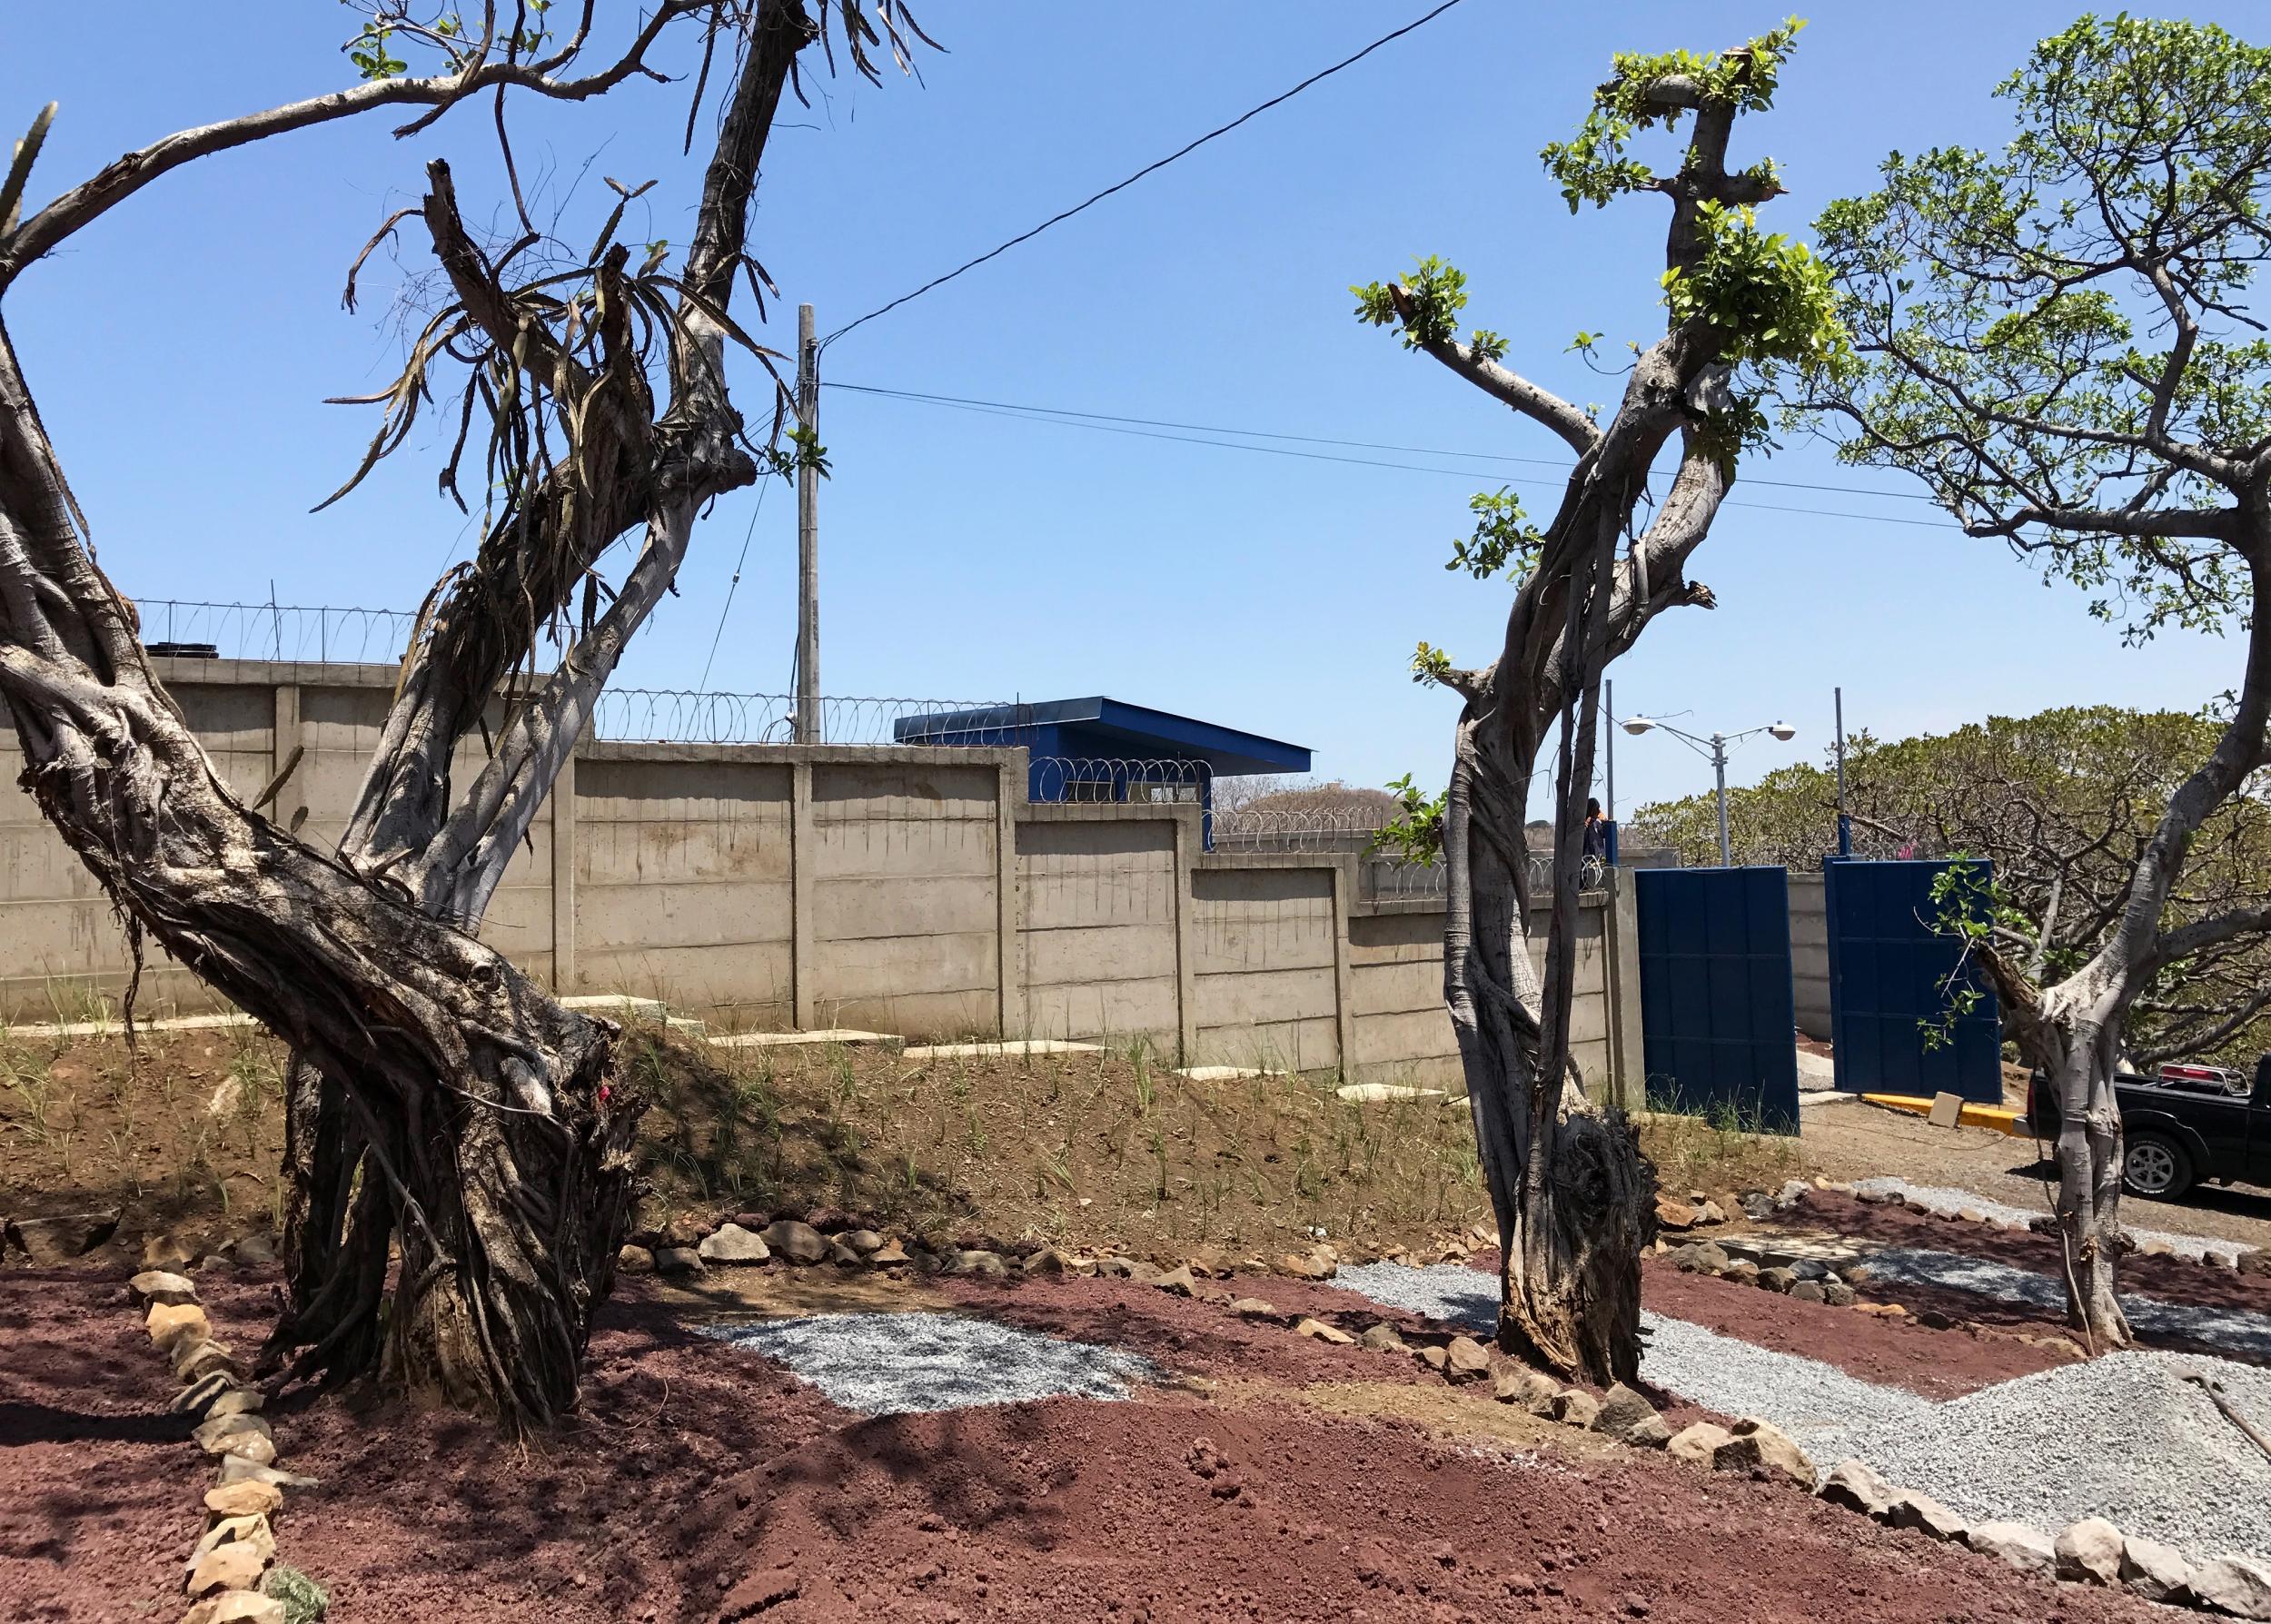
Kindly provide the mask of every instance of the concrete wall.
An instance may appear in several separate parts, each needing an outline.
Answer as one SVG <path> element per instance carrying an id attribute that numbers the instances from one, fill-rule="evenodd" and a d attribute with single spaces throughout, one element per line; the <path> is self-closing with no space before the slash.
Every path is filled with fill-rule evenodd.
<path id="1" fill-rule="evenodd" d="M 1363 854 L 1208 854 L 1195 806 L 1029 804 L 1022 750 L 587 742 L 578 751 L 492 906 L 482 934 L 564 992 L 620 992 L 662 997 L 727 1025 L 755 1029 L 848 1025 L 921 1036 L 1145 1037 L 1191 1064 L 1334 1068 L 1368 1077 L 1455 1079 L 1457 1055 L 1442 998 L 1443 909 L 1439 898 L 1384 896 L 1363 882 Z M 392 668 L 169 660 L 157 662 L 231 787 L 252 799 L 299 753 L 274 807 L 316 842 L 337 840 L 392 692 Z M 0 757 L 0 1005 L 7 1019 L 45 1019 L 124 984 L 124 940 L 93 880 L 18 789 L 12 738 Z M 1640 1076 L 1639 1005 L 1629 880 L 1615 875 L 1582 909 L 1574 1026 L 1578 1059 L 1589 1079 Z M 179 968 L 154 959 L 142 986 L 144 1010 L 211 1008 L 211 994 Z M 478 747 L 459 766 L 478 771 Z"/>
<path id="2" fill-rule="evenodd" d="M 1831 1005 L 1824 876 L 1792 872 L 1788 876 L 1795 1019 L 1798 1029 L 1807 1036 L 1823 1042 L 1831 1041 Z"/>

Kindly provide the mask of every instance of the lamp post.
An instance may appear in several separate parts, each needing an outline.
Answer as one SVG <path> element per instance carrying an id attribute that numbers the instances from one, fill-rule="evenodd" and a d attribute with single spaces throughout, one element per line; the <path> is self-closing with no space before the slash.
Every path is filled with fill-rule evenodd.
<path id="1" fill-rule="evenodd" d="M 1707 738 L 1689 733 L 1665 722 L 1636 715 L 1620 724 L 1628 734 L 1637 737 L 1660 728 L 1711 760 L 1715 772 L 1720 849 L 1722 867 L 1732 867 L 1727 798 L 1726 772 L 1729 745 L 1762 732 L 1786 742 L 1794 738 L 1797 729 L 1781 720 L 1731 734 L 1714 733 Z"/>

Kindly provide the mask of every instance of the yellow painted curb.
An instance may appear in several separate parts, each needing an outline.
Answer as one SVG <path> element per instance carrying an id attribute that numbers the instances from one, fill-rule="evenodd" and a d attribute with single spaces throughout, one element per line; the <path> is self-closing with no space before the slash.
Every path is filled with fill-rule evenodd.
<path id="1" fill-rule="evenodd" d="M 2022 1111 L 1968 1103 L 1961 1105 L 1959 1119 L 1960 1124 L 1993 1130 L 2013 1137 L 2026 1137 L 2028 1132 Z M 1884 1108 L 1928 1117 L 1934 1103 L 1932 1097 L 1879 1094 L 1862 1094 L 1861 1101 Z"/>

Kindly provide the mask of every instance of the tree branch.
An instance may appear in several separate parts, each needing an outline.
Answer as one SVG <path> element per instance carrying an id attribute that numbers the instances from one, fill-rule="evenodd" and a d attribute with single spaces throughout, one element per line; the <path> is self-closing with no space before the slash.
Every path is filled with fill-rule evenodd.
<path id="1" fill-rule="evenodd" d="M 428 105 L 434 110 L 396 132 L 398 135 L 412 134 L 455 104 L 484 90 L 500 87 L 522 89 L 552 99 L 579 101 L 606 93 L 636 73 L 648 72 L 645 56 L 665 27 L 678 18 L 703 9 L 711 0 L 662 0 L 621 56 L 601 72 L 567 80 L 551 76 L 567 63 L 565 52 L 534 63 L 484 60 L 480 54 L 465 71 L 448 74 L 380 80 L 172 134 L 117 159 L 94 176 L 55 199 L 0 243 L 0 290 L 4 290 L 22 270 L 153 180 L 192 161 L 276 135 L 387 106 Z"/>
<path id="2" fill-rule="evenodd" d="M 1415 346 L 1507 406 L 1553 431 L 1582 456 L 1600 441 L 1601 431 L 1582 410 L 1454 339 L 1435 341 L 1416 339 Z M 1388 288 L 1406 332 L 1411 334 L 1413 306 L 1409 291 L 1401 282 L 1390 282 Z"/>

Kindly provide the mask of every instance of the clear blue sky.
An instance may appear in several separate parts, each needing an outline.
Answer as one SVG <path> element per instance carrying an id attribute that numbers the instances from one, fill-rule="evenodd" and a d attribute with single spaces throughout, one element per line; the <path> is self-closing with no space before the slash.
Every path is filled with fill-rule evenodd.
<path id="1" fill-rule="evenodd" d="M 1647 199 L 1571 218 L 1534 155 L 1575 125 L 1613 50 L 1727 46 L 1775 23 L 1777 8 L 1697 3 L 1574 6 L 1473 1 L 1028 246 L 845 338 L 826 357 L 831 380 L 1200 423 L 1551 460 L 1559 444 L 1352 316 L 1348 287 L 1440 252 L 1470 273 L 1473 319 L 1507 336 L 1512 363 L 1580 400 L 1615 398 L 1563 348 L 1577 329 L 1644 338 L 1655 330 L 1663 207 Z M 1374 784 L 1408 769 L 1440 783 L 1455 702 L 1406 678 L 1415 639 L 1479 662 L 1499 641 L 1506 592 L 1441 567 L 1488 474 L 1354 467 L 1017 421 L 834 391 L 824 401 L 823 687 L 830 693 L 1036 698 L 1103 692 L 1313 745 L 1320 774 Z M 339 308 L 343 269 L 382 216 L 419 195 L 428 158 L 450 158 L 469 214 L 510 218 L 485 108 L 466 107 L 413 141 L 392 140 L 387 114 L 278 139 L 160 180 L 17 283 L 5 312 L 114 580 L 141 596 L 412 607 L 471 537 L 433 490 L 434 436 L 325 514 L 307 511 L 352 468 L 374 418 L 321 400 L 378 388 L 400 363 L 393 292 L 432 261 L 412 222 L 395 262 L 374 259 L 359 314 Z M 918 0 L 917 17 L 949 50 L 922 57 L 925 83 L 828 81 L 773 140 L 751 243 L 787 296 L 765 336 L 788 350 L 799 299 L 831 330 L 1180 144 L 1427 8 L 1304 0 L 1073 4 L 1059 0 Z M 1889 736 L 2068 702 L 2196 706 L 2233 682 L 2236 646 L 2177 637 L 2137 652 L 1998 549 L 1939 529 L 1730 507 L 1693 567 L 1721 608 L 1664 615 L 1613 672 L 1620 711 L 1678 712 L 1699 732 L 1789 718 L 1799 741 L 1753 740 L 1736 759 L 1738 780 L 1825 746 L 1838 683 L 1850 723 Z M 1864 187 L 1887 149 L 2002 139 L 2007 121 L 1988 88 L 2074 13 L 2064 4 L 1839 4 L 1816 8 L 1775 110 L 1739 132 L 1739 151 L 1777 156 L 1792 194 L 1770 206 L 1773 224 L 1801 233 L 1823 203 Z M 15 125 L 51 97 L 62 109 L 31 189 L 35 201 L 163 132 L 346 84 L 343 9 L 299 0 L 221 27 L 121 28 L 115 6 L 38 6 L 9 20 L 0 111 Z M 630 235 L 685 238 L 696 170 L 678 154 L 686 87 L 642 84 L 578 109 L 520 104 L 515 127 L 523 173 L 579 241 L 605 213 L 598 175 L 658 180 Z M 778 693 L 788 682 L 793 630 L 793 500 L 767 496 L 709 686 Z M 679 687 L 698 681 L 754 499 L 720 502 L 680 580 L 620 679 Z M 1888 476 L 1844 471 L 1803 442 L 1748 473 L 1899 493 L 1885 497 L 1743 486 L 1739 501 L 1917 520 L 1934 513 Z M 1662 735 L 1619 742 L 1620 803 L 1706 787 L 1709 767 Z M 2271 34 L 2264 6 L 2226 7 L 2219 18 L 2246 35 Z M 1552 485 L 1515 485 L 1550 509 Z"/>

